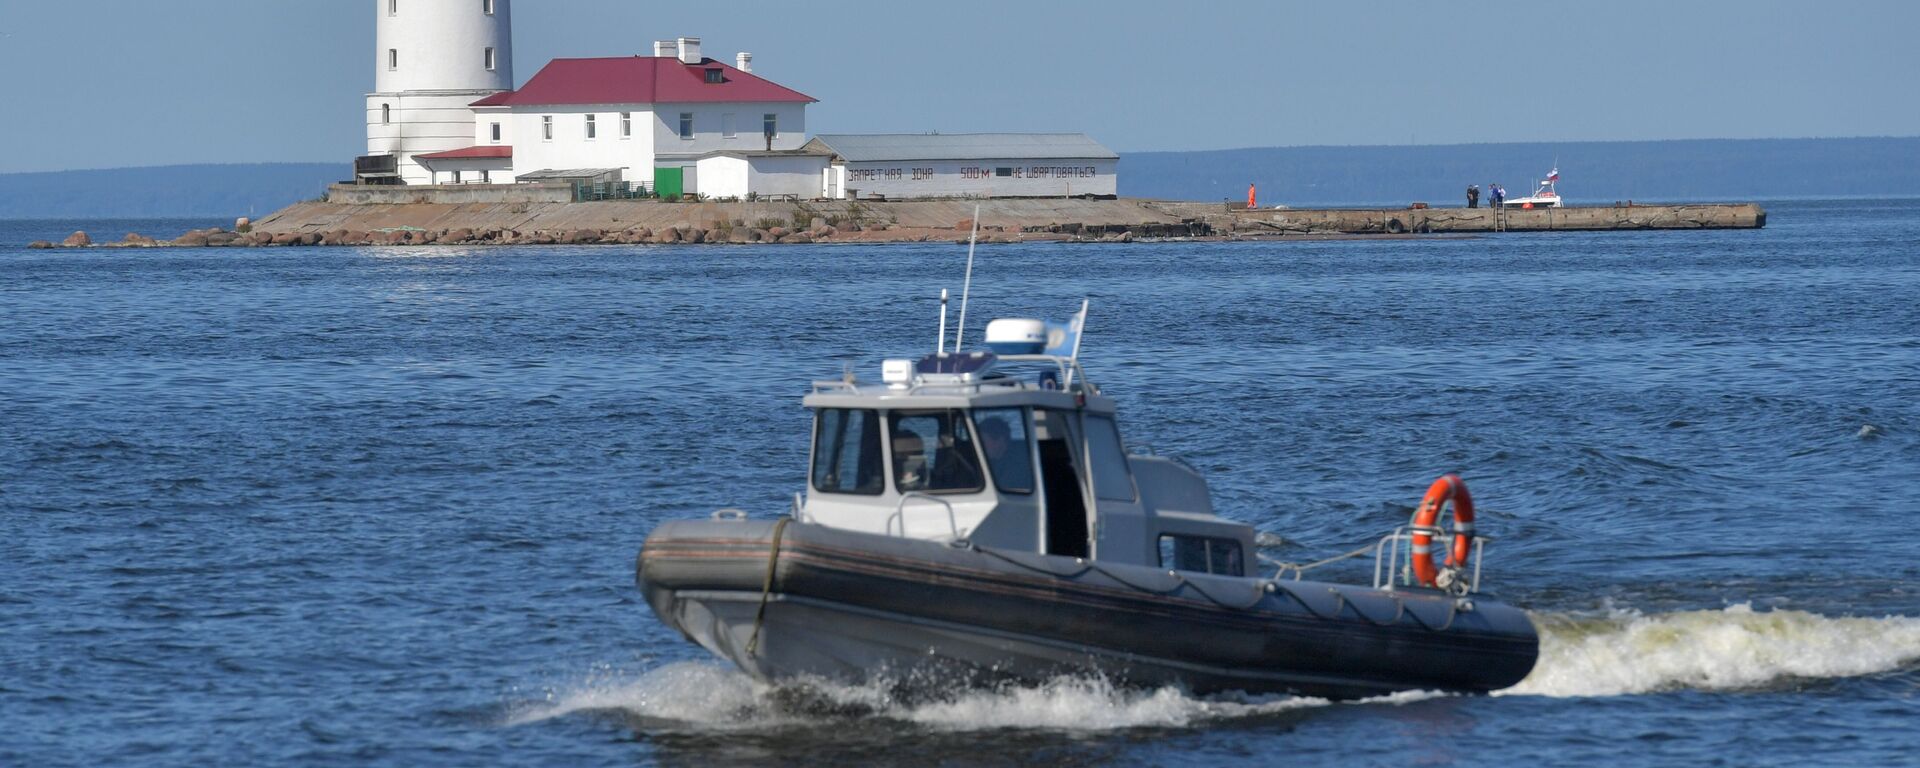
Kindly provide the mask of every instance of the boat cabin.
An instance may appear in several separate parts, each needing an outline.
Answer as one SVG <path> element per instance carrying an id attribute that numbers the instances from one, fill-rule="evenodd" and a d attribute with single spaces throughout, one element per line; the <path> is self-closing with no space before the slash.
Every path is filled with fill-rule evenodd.
<path id="1" fill-rule="evenodd" d="M 815 415 L 807 491 L 796 503 L 796 515 L 804 522 L 876 534 L 949 542 L 1241 577 L 1253 572 L 1254 535 L 1251 527 L 1215 517 L 1204 478 L 1183 462 L 1127 452 L 1116 419 L 1115 404 L 1086 379 L 1075 358 L 1044 355 L 976 352 L 887 361 L 881 383 L 863 383 L 851 378 L 817 383 L 803 402 Z"/>

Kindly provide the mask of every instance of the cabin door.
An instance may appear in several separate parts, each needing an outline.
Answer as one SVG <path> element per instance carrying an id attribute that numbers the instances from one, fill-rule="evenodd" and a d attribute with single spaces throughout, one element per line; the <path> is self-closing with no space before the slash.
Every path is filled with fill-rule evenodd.
<path id="1" fill-rule="evenodd" d="M 1046 554 L 1087 558 L 1091 551 L 1088 509 L 1085 502 L 1082 466 L 1075 453 L 1080 442 L 1076 437 L 1070 413 L 1039 409 L 1035 414 L 1035 426 L 1044 499 L 1045 550 Z"/>

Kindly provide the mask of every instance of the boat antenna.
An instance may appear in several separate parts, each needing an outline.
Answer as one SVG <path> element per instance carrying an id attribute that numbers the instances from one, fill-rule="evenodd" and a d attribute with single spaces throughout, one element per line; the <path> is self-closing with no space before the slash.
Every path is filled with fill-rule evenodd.
<path id="1" fill-rule="evenodd" d="M 940 294 L 940 309 L 939 328 L 937 336 L 937 354 L 945 355 L 945 337 L 947 321 L 949 294 L 948 290 L 943 288 Z"/>
<path id="2" fill-rule="evenodd" d="M 956 338 L 954 344 L 954 351 L 956 355 L 961 352 L 970 294 L 971 273 L 973 269 L 975 249 L 979 227 L 980 206 L 976 205 L 972 223 L 972 231 L 969 239 L 968 256 L 963 291 L 962 301 L 956 331 Z"/>

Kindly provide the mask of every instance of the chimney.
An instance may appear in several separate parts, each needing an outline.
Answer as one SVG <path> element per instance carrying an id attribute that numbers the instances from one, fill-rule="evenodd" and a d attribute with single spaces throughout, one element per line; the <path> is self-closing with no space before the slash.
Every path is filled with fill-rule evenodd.
<path id="1" fill-rule="evenodd" d="M 654 57 L 665 58 L 678 58 L 678 47 L 675 41 L 668 40 L 654 42 Z"/>
<path id="2" fill-rule="evenodd" d="M 743 72 L 752 73 L 752 63 L 753 55 L 748 52 L 739 52 L 736 57 L 736 68 Z"/>
<path id="3" fill-rule="evenodd" d="M 680 60 L 685 64 L 693 65 L 701 63 L 702 59 L 700 38 L 694 37 L 682 37 L 677 40 Z"/>

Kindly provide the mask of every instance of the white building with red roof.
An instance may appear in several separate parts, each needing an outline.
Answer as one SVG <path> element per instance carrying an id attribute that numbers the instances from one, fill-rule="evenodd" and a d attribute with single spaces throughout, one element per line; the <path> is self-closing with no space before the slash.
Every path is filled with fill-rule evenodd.
<path id="1" fill-rule="evenodd" d="M 363 184 L 503 184 L 538 181 L 575 181 L 594 194 L 620 181 L 669 199 L 696 194 L 707 199 L 885 197 L 1045 197 L 1116 194 L 1118 156 L 1080 134 L 835 135 L 808 142 L 806 110 L 816 99 L 755 74 L 750 53 L 738 53 L 731 64 L 703 56 L 698 37 L 655 42 L 652 55 L 554 59 L 517 90 L 513 87 L 510 0 L 378 0 L 376 92 L 368 94 L 368 154 L 356 162 L 356 178 Z"/>

